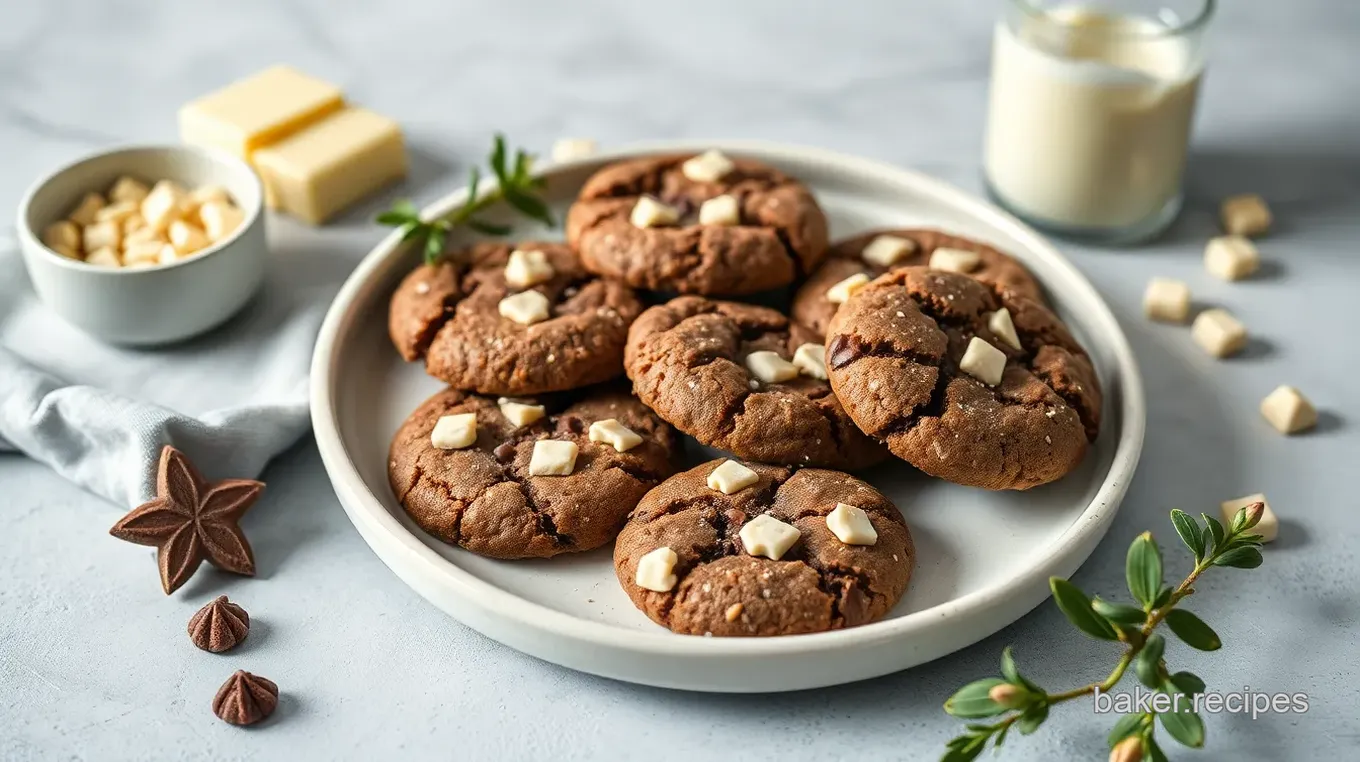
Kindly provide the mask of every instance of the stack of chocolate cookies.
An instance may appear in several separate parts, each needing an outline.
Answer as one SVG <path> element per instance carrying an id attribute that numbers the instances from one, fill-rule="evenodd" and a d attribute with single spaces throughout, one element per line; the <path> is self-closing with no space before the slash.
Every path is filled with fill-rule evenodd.
<path id="1" fill-rule="evenodd" d="M 931 476 L 985 489 L 1027 489 L 1059 479 L 1078 466 L 1099 429 L 1100 387 L 1088 356 L 1046 305 L 1038 283 L 1018 261 L 985 244 L 931 230 L 875 230 L 829 246 L 826 217 L 805 185 L 769 166 L 711 151 L 697 155 L 647 157 L 607 166 L 588 180 L 568 214 L 566 243 L 478 244 L 414 269 L 392 296 L 388 329 L 398 352 L 451 386 L 420 405 L 395 435 L 389 461 L 390 486 L 413 520 L 439 539 L 496 559 L 548 557 L 615 544 L 614 563 L 621 584 L 640 610 L 676 633 L 762 637 L 851 627 L 881 618 L 901 599 L 915 559 L 910 533 L 897 507 L 869 484 L 848 474 L 898 457 Z M 731 455 L 684 470 L 677 431 Z M 741 300 L 788 304 L 789 313 Z"/>

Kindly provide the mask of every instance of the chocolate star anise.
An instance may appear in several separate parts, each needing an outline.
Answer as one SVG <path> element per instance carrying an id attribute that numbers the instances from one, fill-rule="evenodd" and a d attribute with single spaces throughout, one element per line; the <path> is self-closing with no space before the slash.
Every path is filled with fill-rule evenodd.
<path id="1" fill-rule="evenodd" d="M 278 688 L 274 682 L 239 669 L 219 689 L 212 702 L 212 709 L 217 716 L 228 723 L 240 726 L 250 725 L 265 719 L 275 711 L 278 701 Z"/>
<path id="2" fill-rule="evenodd" d="M 234 647 L 246 638 L 249 631 L 249 616 L 242 607 L 229 601 L 226 595 L 222 595 L 207 604 L 194 614 L 188 624 L 188 633 L 193 643 L 201 649 L 216 653 L 221 653 Z"/>
<path id="3" fill-rule="evenodd" d="M 205 559 L 220 569 L 252 577 L 255 571 L 253 553 L 237 523 L 260 495 L 265 484 L 254 480 L 230 479 L 208 484 L 184 455 L 173 447 L 166 446 L 161 453 L 157 478 L 157 496 L 129 513 L 110 529 L 110 535 L 137 544 L 158 547 L 157 556 L 164 590 L 168 595 L 183 585 Z"/>

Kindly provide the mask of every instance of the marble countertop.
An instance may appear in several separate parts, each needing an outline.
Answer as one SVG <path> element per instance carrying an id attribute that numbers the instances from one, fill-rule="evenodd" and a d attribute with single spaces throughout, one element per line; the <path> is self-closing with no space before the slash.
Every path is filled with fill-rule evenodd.
<path id="1" fill-rule="evenodd" d="M 1049 687 L 1097 679 L 1114 660 L 1114 648 L 1076 635 L 1050 603 L 974 647 L 905 673 L 838 688 L 770 696 L 716 696 L 649 689 L 579 674 L 523 656 L 455 623 L 407 588 L 370 552 L 339 509 L 312 443 L 307 439 L 269 467 L 272 506 L 246 517 L 265 583 L 202 572 L 201 597 L 222 592 L 247 599 L 257 622 L 243 653 L 252 670 L 278 681 L 288 696 L 270 725 L 244 732 L 213 719 L 207 701 L 232 667 L 167 648 L 199 601 L 99 585 L 100 570 L 126 561 L 127 547 L 106 538 L 118 510 L 20 456 L 0 457 L 0 759 L 34 759 L 447 759 L 674 759 L 733 754 L 752 759 L 932 759 L 961 725 L 939 709 L 954 687 L 995 672 L 998 653 L 1010 642 L 1027 673 Z M 494 129 L 544 151 L 557 136 L 590 136 L 606 144 L 670 136 L 756 138 L 819 145 L 920 169 L 976 192 L 992 20 L 1000 4 L 976 0 L 942 3 L 694 0 L 690 2 L 339 3 L 322 0 L 229 3 L 85 2 L 8 3 L 0 15 L 0 208 L 14 208 L 31 178 L 76 155 L 111 143 L 174 140 L 176 107 L 189 98 L 280 60 L 341 84 L 352 99 L 403 121 L 416 165 L 403 193 L 425 202 L 455 187 Z M 1354 71 L 1360 7 L 1327 0 L 1237 0 L 1225 5 L 1212 31 L 1212 61 L 1200 105 L 1184 215 L 1159 243 L 1129 251 L 1062 246 L 1104 294 L 1129 335 L 1143 367 L 1151 407 L 1146 452 L 1121 514 L 1076 581 L 1090 591 L 1120 591 L 1127 541 L 1149 527 L 1170 544 L 1169 508 L 1212 511 L 1221 499 L 1265 490 L 1284 523 L 1260 571 L 1215 573 L 1192 606 L 1223 636 L 1224 651 L 1204 655 L 1173 644 L 1172 664 L 1198 672 L 1213 689 L 1308 693 L 1307 714 L 1208 716 L 1212 759 L 1342 759 L 1360 739 L 1360 650 L 1357 635 L 1360 514 L 1351 481 L 1360 447 L 1360 407 L 1345 389 L 1360 369 L 1347 317 L 1360 279 L 1360 95 Z M 1230 306 L 1258 337 L 1244 357 L 1213 362 L 1191 343 L 1187 331 L 1142 320 L 1140 293 L 1152 274 L 1184 278 L 1205 302 Z M 1244 190 L 1268 197 L 1280 224 L 1262 246 L 1262 276 L 1241 284 L 1217 283 L 1201 270 L 1202 243 L 1213 233 L 1217 199 Z M 1112 719 L 1078 702 L 1064 707 L 1034 736 L 1009 740 L 1005 760 L 1099 759 Z M 275 234 L 351 266 L 382 234 L 364 220 L 372 205 L 318 231 L 280 221 Z M 1324 409 L 1318 431 L 1286 440 L 1267 428 L 1255 411 L 1260 398 L 1281 382 L 1300 386 Z M 0 253 L 0 278 L 24 278 L 17 256 Z"/>

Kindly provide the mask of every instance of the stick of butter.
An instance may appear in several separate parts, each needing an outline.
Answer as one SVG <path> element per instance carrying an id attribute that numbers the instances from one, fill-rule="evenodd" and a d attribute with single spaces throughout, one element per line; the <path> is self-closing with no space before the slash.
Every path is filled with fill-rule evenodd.
<path id="1" fill-rule="evenodd" d="M 178 112 L 182 140 L 189 144 L 223 149 L 248 160 L 255 149 L 275 142 L 343 107 L 343 95 L 338 87 L 306 75 L 286 66 L 278 65 L 187 104 Z"/>

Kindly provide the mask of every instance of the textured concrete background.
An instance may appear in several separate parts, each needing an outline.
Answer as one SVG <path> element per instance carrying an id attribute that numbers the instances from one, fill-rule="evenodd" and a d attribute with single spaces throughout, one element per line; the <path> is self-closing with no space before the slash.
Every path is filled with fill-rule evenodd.
<path id="1" fill-rule="evenodd" d="M 852 686 L 780 696 L 712 696 L 647 689 L 581 675 L 522 656 L 461 627 L 405 588 L 362 543 L 335 501 L 312 443 L 282 456 L 266 475 L 271 490 L 244 523 L 259 558 L 260 579 L 243 581 L 205 570 L 170 600 L 156 587 L 149 549 L 132 549 L 105 535 L 120 510 L 75 489 L 23 457 L 0 457 L 0 759 L 180 759 L 288 758 L 647 759 L 736 754 L 753 759 L 931 759 L 960 725 L 938 709 L 953 687 L 995 671 L 996 655 L 1009 642 L 1033 678 L 1053 688 L 1094 679 L 1114 660 L 1114 648 L 1079 637 L 1048 604 L 981 644 L 917 670 Z M 404 194 L 425 202 L 455 187 L 467 163 L 480 161 L 491 130 L 544 150 L 559 135 L 584 135 L 609 143 L 661 137 L 731 136 L 815 144 L 911 166 L 976 191 L 993 2 L 655 2 L 489 3 L 261 0 L 226 3 L 0 1 L 0 209 L 13 208 L 32 177 L 80 153 L 114 142 L 174 140 L 174 110 L 182 101 L 280 60 L 342 84 L 352 99 L 403 121 L 418 164 Z M 1360 518 L 1351 481 L 1360 445 L 1351 379 L 1359 371 L 1352 305 L 1360 274 L 1360 83 L 1354 76 L 1360 5 L 1330 1 L 1235 0 L 1221 11 L 1199 115 L 1186 213 L 1163 242 L 1133 251 L 1064 248 L 1107 297 L 1132 339 L 1145 372 L 1151 409 L 1146 453 L 1128 499 L 1109 536 L 1075 579 L 1091 592 L 1120 595 L 1127 540 L 1147 527 L 1171 541 L 1167 509 L 1213 510 L 1218 500 L 1264 489 L 1285 522 L 1260 571 L 1211 574 L 1193 604 L 1227 644 L 1214 655 L 1171 646 L 1172 665 L 1197 671 L 1213 688 L 1308 692 L 1313 704 L 1307 715 L 1208 717 L 1209 752 L 1184 758 L 1353 759 L 1360 736 L 1355 586 Z M 1143 283 L 1154 273 L 1185 278 L 1201 299 L 1236 310 L 1258 338 L 1245 357 L 1218 363 L 1201 354 L 1183 329 L 1144 323 L 1138 308 Z M 1278 215 L 1278 232 L 1261 245 L 1267 264 L 1261 277 L 1239 285 L 1213 282 L 1198 263 L 1217 198 L 1244 189 L 1266 194 Z M 1035 737 L 1012 739 L 1006 759 L 1101 759 L 1109 719 L 1080 704 L 1063 707 Z M 365 217 L 391 195 L 318 232 L 281 223 L 274 233 L 318 256 L 318 279 L 335 284 L 382 234 Z M 207 702 L 237 665 L 276 679 L 286 695 L 275 720 L 260 729 L 241 731 L 213 719 Z M 184 641 L 183 624 L 200 602 L 223 591 L 242 601 L 257 622 L 243 651 L 227 659 L 196 652 Z M 1325 411 L 1318 432 L 1286 441 L 1257 418 L 1256 402 L 1279 382 L 1302 386 Z M 0 278 L 28 292 L 6 217 L 0 224 Z"/>

